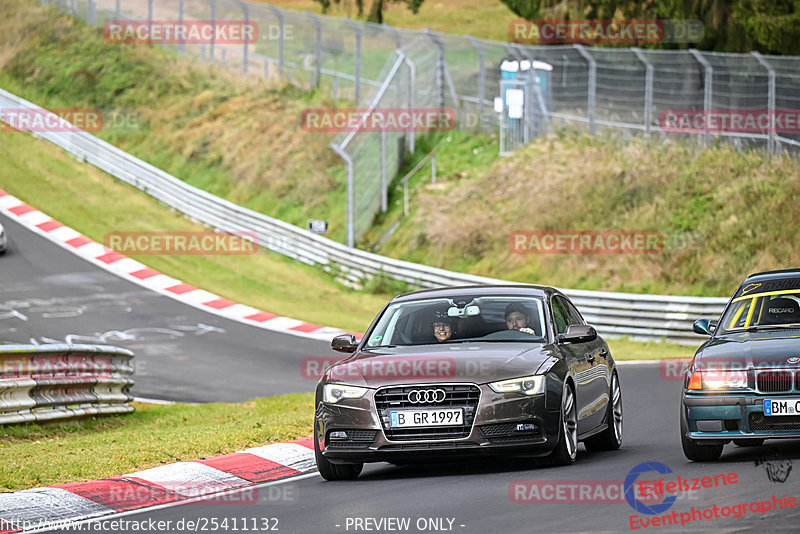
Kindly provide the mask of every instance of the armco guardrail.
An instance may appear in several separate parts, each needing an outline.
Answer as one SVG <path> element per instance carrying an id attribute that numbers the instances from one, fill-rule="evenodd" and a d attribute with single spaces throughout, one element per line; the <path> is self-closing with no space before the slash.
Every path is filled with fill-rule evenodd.
<path id="1" fill-rule="evenodd" d="M 126 349 L 108 346 L 53 344 L 49 345 L 0 345 L 0 424 L 53 420 L 99 414 L 119 414 L 132 412 L 134 408 L 129 403 L 132 399 L 128 389 L 133 385 L 132 352 Z"/>
<path id="2" fill-rule="evenodd" d="M 357 284 L 374 275 L 381 275 L 422 287 L 433 287 L 478 284 L 500 284 L 509 282 L 496 279 L 454 272 L 390 258 L 348 247 L 295 226 L 239 206 L 189 185 L 161 170 L 85 132 L 37 132 L 32 134 L 57 145 L 80 160 L 93 165 L 148 194 L 193 219 L 226 232 L 255 232 L 261 246 L 308 264 L 320 266 L 327 271 L 334 271 L 348 283 Z M 701 316 L 718 317 L 727 302 L 726 298 L 712 298 L 630 294 L 566 289 L 565 293 L 575 300 L 589 321 L 604 335 L 630 336 L 636 339 L 665 340 L 686 344 L 699 344 L 703 338 L 691 332 L 692 319 Z M 0 89 L 0 108 L 27 108 L 46 112 L 32 103 Z"/>

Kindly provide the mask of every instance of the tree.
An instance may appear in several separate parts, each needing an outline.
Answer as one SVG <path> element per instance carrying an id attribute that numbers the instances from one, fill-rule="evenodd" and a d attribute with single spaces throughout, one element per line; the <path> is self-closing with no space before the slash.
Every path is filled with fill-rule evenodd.
<path id="1" fill-rule="evenodd" d="M 412 13 L 417 14 L 424 0 L 372 0 L 370 11 L 367 20 L 371 22 L 379 23 L 383 23 L 383 13 L 385 8 L 391 3 L 405 4 Z M 359 17 L 363 16 L 364 8 L 364 0 L 333 0 L 333 3 L 338 5 L 346 3 L 355 5 Z M 327 12 L 331 5 L 331 0 L 314 0 L 322 6 L 323 13 Z"/>
<path id="2" fill-rule="evenodd" d="M 682 47 L 695 46 L 700 49 L 730 52 L 748 52 L 754 50 L 766 53 L 789 54 L 800 54 L 800 0 L 559 0 L 500 0 L 516 14 L 529 20 L 541 18 L 632 19 L 689 20 L 700 20 L 704 26 L 704 38 L 698 43 L 683 44 Z M 664 48 L 677 45 L 657 44 L 652 46 Z"/>

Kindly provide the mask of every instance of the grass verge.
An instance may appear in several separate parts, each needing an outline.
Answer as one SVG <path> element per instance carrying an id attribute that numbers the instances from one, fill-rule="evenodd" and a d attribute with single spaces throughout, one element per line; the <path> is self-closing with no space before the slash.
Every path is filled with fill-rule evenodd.
<path id="1" fill-rule="evenodd" d="M 57 147 L 23 133 L 3 132 L 0 147 L 0 187 L 59 221 L 102 243 L 105 233 L 113 231 L 201 231 L 204 227 L 181 216 L 147 195 L 86 164 L 77 161 L 64 153 Z M 198 255 L 176 256 L 150 255 L 133 257 L 148 266 L 175 278 L 233 300 L 273 313 L 301 319 L 313 323 L 361 332 L 365 330 L 374 316 L 393 294 L 381 293 L 377 287 L 375 293 L 355 291 L 339 284 L 323 271 L 262 249 L 256 255 Z M 13 236 L 9 255 L 13 253 Z"/>
<path id="2" fill-rule="evenodd" d="M 14 491 L 36 487 L 116 476 L 178 461 L 203 459 L 269 443 L 298 439 L 311 435 L 313 428 L 313 394 L 291 394 L 253 400 L 239 404 L 163 405 L 133 403 L 136 409 L 134 413 L 120 417 L 94 417 L 77 421 L 41 425 L 31 424 L 0 427 L 0 491 Z"/>

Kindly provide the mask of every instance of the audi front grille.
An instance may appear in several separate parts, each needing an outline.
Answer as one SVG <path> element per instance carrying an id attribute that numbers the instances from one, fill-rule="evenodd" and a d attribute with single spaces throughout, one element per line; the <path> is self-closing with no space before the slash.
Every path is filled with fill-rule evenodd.
<path id="1" fill-rule="evenodd" d="M 398 387 L 389 387 L 378 390 L 375 395 L 376 408 L 384 429 L 387 439 L 407 441 L 414 440 L 431 440 L 464 438 L 470 435 L 480 397 L 480 390 L 477 386 L 468 384 L 429 384 Z M 435 408 L 463 408 L 463 424 L 449 426 L 413 428 L 389 428 L 389 411 L 395 409 L 433 409 Z M 440 390 L 444 391 L 444 398 L 441 402 L 437 402 L 438 396 L 428 396 L 429 401 L 415 393 L 413 398 L 419 402 L 409 402 L 409 396 L 413 391 Z"/>

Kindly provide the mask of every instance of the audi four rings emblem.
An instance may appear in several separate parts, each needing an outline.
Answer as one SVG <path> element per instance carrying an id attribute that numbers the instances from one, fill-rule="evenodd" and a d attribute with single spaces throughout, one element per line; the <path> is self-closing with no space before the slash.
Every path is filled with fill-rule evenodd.
<path id="1" fill-rule="evenodd" d="M 446 397 L 446 392 L 441 389 L 429 389 L 425 390 L 412 390 L 408 395 L 408 401 L 413 404 L 436 403 L 443 402 Z"/>

